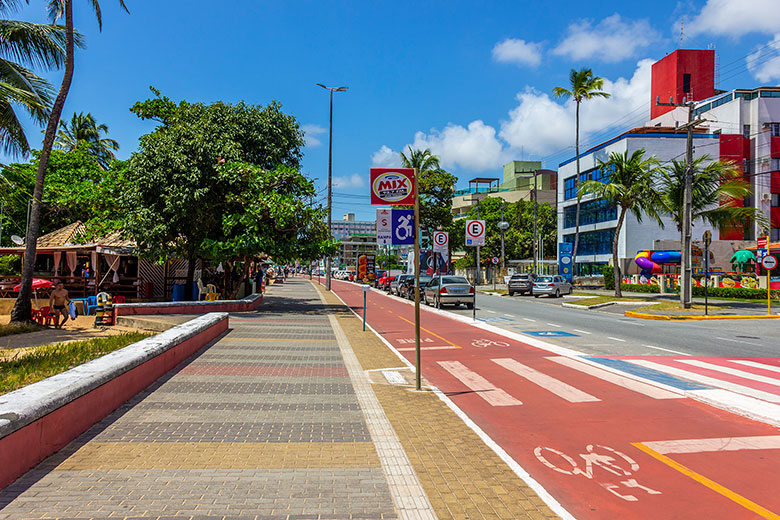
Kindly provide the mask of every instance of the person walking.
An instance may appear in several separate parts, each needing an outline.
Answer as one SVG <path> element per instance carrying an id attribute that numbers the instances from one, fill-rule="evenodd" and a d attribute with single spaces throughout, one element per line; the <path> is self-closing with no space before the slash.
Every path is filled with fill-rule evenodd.
<path id="1" fill-rule="evenodd" d="M 61 328 L 67 321 L 69 317 L 68 305 L 70 302 L 69 295 L 62 282 L 57 282 L 55 290 L 51 292 L 49 305 L 50 311 L 55 316 L 55 328 Z M 63 320 L 60 324 L 60 316 L 62 316 Z"/>

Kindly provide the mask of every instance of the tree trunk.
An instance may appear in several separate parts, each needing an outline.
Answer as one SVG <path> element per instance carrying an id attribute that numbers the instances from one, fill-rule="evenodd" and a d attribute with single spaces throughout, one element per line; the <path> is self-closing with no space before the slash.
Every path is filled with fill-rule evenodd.
<path id="1" fill-rule="evenodd" d="M 576 166 L 575 189 L 577 197 L 575 215 L 575 235 L 572 254 L 573 274 L 577 274 L 576 269 L 576 259 L 578 251 L 580 217 L 581 204 L 579 194 L 580 172 L 579 134 L 579 117 L 580 101 L 576 101 L 576 129 L 575 144 Z"/>
<path id="2" fill-rule="evenodd" d="M 188 260 L 187 277 L 185 283 L 185 293 L 187 301 L 194 301 L 195 297 L 193 289 L 195 267 L 197 260 L 197 256 L 193 253 L 188 254 Z"/>
<path id="3" fill-rule="evenodd" d="M 43 142 L 38 166 L 28 229 L 26 235 L 26 247 L 22 269 L 21 284 L 20 290 L 11 313 L 11 322 L 31 322 L 31 304 L 33 272 L 36 258 L 37 242 L 40 230 L 40 224 L 41 202 L 46 173 L 51 152 L 65 101 L 72 81 L 74 69 L 74 35 L 72 5 L 72 0 L 64 0 L 64 11 L 66 27 L 66 52 L 65 71 L 60 89 L 53 105 L 49 118 Z"/>
<path id="4" fill-rule="evenodd" d="M 249 272 L 249 262 L 244 260 L 244 264 L 238 281 L 236 285 L 231 293 L 229 293 L 230 299 L 236 299 L 238 293 L 240 289 L 242 284 L 247 280 Z"/>
<path id="5" fill-rule="evenodd" d="M 613 239 L 612 247 L 613 273 L 615 284 L 615 297 L 620 298 L 622 297 L 621 282 L 621 275 L 618 257 L 618 248 L 619 236 L 624 220 L 627 208 L 621 206 L 620 214 Z"/>

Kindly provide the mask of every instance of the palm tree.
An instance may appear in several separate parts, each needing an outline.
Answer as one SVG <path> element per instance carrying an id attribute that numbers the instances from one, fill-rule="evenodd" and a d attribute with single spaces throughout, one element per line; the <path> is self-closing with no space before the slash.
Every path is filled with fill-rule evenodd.
<path id="1" fill-rule="evenodd" d="M 579 193 L 580 171 L 579 137 L 580 131 L 580 105 L 582 101 L 598 97 L 609 98 L 610 94 L 603 91 L 604 78 L 594 76 L 591 68 L 583 68 L 578 71 L 571 68 L 569 79 L 570 83 L 570 89 L 559 87 L 552 88 L 554 96 L 566 99 L 570 98 L 574 99 L 576 106 L 576 122 L 575 143 L 576 169 L 575 186 Z M 573 247 L 572 258 L 576 260 L 578 248 L 580 213 L 581 206 L 579 195 L 576 202 L 575 225 L 575 235 Z"/>
<path id="2" fill-rule="evenodd" d="M 108 134 L 108 127 L 104 124 L 98 125 L 91 113 L 73 113 L 70 124 L 66 121 L 60 121 L 60 129 L 56 136 L 54 146 L 67 151 L 72 151 L 82 142 L 88 143 L 88 153 L 93 156 L 103 170 L 107 169 L 110 162 L 115 159 L 114 151 L 119 149 L 119 145 L 116 140 L 102 137 L 102 134 Z"/>
<path id="3" fill-rule="evenodd" d="M 722 230 L 728 227 L 741 225 L 750 220 L 755 220 L 764 225 L 768 225 L 766 217 L 758 208 L 737 206 L 738 202 L 749 196 L 752 191 L 749 183 L 742 178 L 740 170 L 735 163 L 727 161 L 713 161 L 709 155 L 703 155 L 692 162 L 692 208 L 691 219 L 692 223 L 698 220 L 705 222 L 718 229 Z M 686 162 L 673 161 L 669 167 L 661 169 L 659 188 L 665 208 L 682 235 L 684 207 L 683 196 L 686 171 Z"/>
<path id="4" fill-rule="evenodd" d="M 608 162 L 599 162 L 599 167 L 609 171 L 609 178 L 604 182 L 589 180 L 580 185 L 578 196 L 589 194 L 619 207 L 618 221 L 612 243 L 612 257 L 614 269 L 615 297 L 621 297 L 621 274 L 618 259 L 618 241 L 627 211 L 631 211 L 640 223 L 645 214 L 652 217 L 663 227 L 658 211 L 664 208 L 661 195 L 656 188 L 656 177 L 660 166 L 654 157 L 644 158 L 645 149 L 640 149 L 629 155 L 627 151 L 622 154 L 614 152 L 610 154 Z"/>
<path id="5" fill-rule="evenodd" d="M 410 145 L 408 148 L 408 157 L 405 152 L 401 152 L 402 165 L 406 168 L 413 168 L 417 169 L 418 175 L 422 175 L 422 172 L 436 170 L 440 168 L 440 160 L 438 156 L 432 154 L 431 149 L 420 150 L 422 149 L 413 149 Z"/>
<path id="6" fill-rule="evenodd" d="M 51 69 L 61 66 L 65 59 L 65 28 L 61 26 L 0 19 L 0 147 L 6 153 L 13 155 L 27 154 L 30 148 L 26 135 L 17 114 L 19 108 L 28 113 L 34 121 L 42 124 L 47 120 L 53 96 L 53 89 L 48 82 L 31 71 L 28 67 Z M 28 0 L 0 0 L 0 13 L 7 13 Z"/>
<path id="7" fill-rule="evenodd" d="M 65 22 L 65 71 L 61 85 L 50 112 L 40 155 L 35 184 L 26 239 L 26 249 L 22 268 L 21 287 L 11 314 L 11 322 L 31 321 L 31 311 L 32 277 L 39 233 L 41 202 L 47 167 L 65 101 L 73 79 L 75 46 L 77 36 L 74 29 L 73 18 L 73 0 L 50 0 L 48 5 L 49 13 L 53 21 L 63 18 Z M 95 12 L 99 27 L 102 31 L 102 14 L 98 0 L 88 0 Z M 128 10 L 123 0 L 118 0 L 122 8 Z M 0 0 L 6 3 L 20 0 Z"/>

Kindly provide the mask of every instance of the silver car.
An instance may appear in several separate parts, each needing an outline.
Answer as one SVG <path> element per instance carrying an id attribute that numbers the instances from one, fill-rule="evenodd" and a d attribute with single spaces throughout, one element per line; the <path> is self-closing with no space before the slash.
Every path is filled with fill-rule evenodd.
<path id="1" fill-rule="evenodd" d="M 556 298 L 566 294 L 572 294 L 572 285 L 559 275 L 555 275 L 553 276 L 540 276 L 534 281 L 532 291 L 533 296 L 538 298 L 541 295 L 548 295 Z"/>
<path id="2" fill-rule="evenodd" d="M 434 304 L 437 308 L 447 304 L 456 305 L 465 304 L 469 310 L 473 308 L 475 299 L 474 288 L 464 277 L 458 276 L 445 275 L 440 277 L 434 277 L 424 288 L 423 297 L 423 301 L 428 305 Z"/>
<path id="3" fill-rule="evenodd" d="M 402 274 L 397 276 L 396 276 L 394 280 L 390 283 L 389 290 L 390 294 L 395 294 L 401 297 L 400 288 L 403 282 L 410 278 L 414 278 L 414 274 Z"/>

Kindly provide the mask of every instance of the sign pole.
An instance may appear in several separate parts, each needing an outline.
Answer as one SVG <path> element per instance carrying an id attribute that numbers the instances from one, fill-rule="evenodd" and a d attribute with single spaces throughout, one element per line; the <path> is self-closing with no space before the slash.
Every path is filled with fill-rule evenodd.
<path id="1" fill-rule="evenodd" d="M 767 297 L 768 311 L 768 315 L 771 315 L 771 281 L 770 274 L 771 270 L 770 269 L 766 269 L 767 283 Z"/>
<path id="2" fill-rule="evenodd" d="M 365 289 L 363 292 L 364 299 L 363 297 L 363 319 L 362 330 L 365 331 L 366 329 L 366 308 L 367 292 Z"/>
<path id="3" fill-rule="evenodd" d="M 415 167 L 414 172 L 414 224 L 415 228 L 414 239 L 414 256 L 415 266 L 414 270 L 415 280 L 415 349 L 416 371 L 416 390 L 421 390 L 421 361 L 420 338 L 420 241 L 420 221 L 419 217 L 420 213 L 419 202 L 419 182 L 417 169 Z"/>

